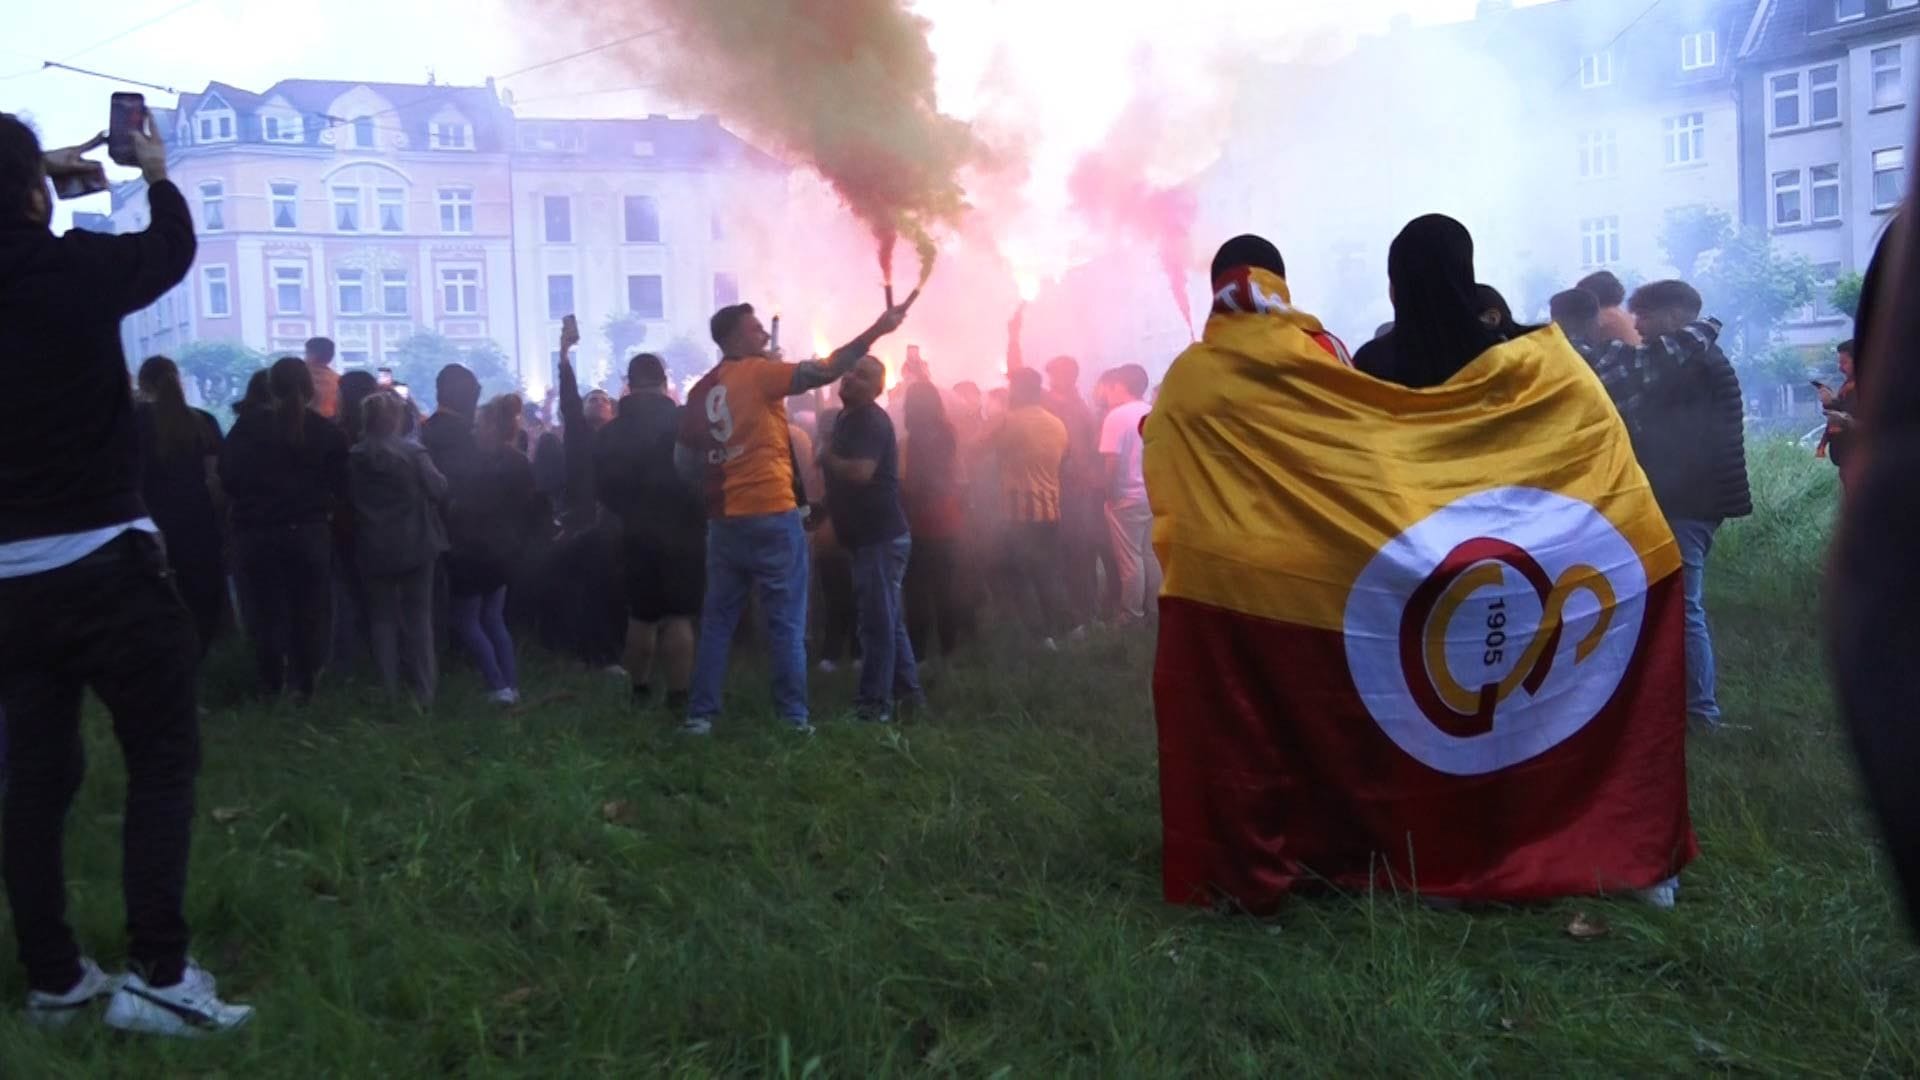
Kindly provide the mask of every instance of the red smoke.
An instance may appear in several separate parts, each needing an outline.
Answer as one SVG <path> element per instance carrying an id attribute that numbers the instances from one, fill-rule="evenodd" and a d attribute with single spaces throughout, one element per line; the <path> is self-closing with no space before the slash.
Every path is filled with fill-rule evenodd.
<path id="1" fill-rule="evenodd" d="M 1153 244 L 1174 300 L 1192 336 L 1195 326 L 1186 284 L 1192 261 L 1192 235 L 1198 208 L 1195 193 L 1186 185 L 1163 188 L 1153 186 L 1140 173 L 1140 165 L 1104 148 L 1086 155 L 1076 166 L 1069 180 L 1069 190 L 1076 207 L 1095 227 L 1121 229 Z"/>

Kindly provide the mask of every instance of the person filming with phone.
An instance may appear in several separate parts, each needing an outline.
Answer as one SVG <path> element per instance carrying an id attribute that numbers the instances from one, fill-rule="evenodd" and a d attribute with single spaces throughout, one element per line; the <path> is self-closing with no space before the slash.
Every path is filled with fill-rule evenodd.
<path id="1" fill-rule="evenodd" d="M 0 364 L 9 388 L 0 397 L 0 702 L 9 726 L 11 778 L 6 791 L 0 850 L 13 927 L 28 980 L 28 1019 L 50 1024 L 66 1023 L 107 1000 L 106 1022 L 119 1029 L 169 1035 L 204 1034 L 239 1027 L 253 1010 L 220 1001 L 212 976 L 190 961 L 184 907 L 200 746 L 195 681 L 199 650 L 193 619 L 174 586 L 155 523 L 142 503 L 134 406 L 119 332 L 122 318 L 151 304 L 185 278 L 197 250 L 187 202 L 167 177 L 167 150 L 142 108 L 129 114 L 116 99 L 111 150 L 117 163 L 137 166 L 147 183 L 152 223 L 141 233 L 113 236 L 77 231 L 54 236 L 52 185 L 71 192 L 105 185 L 104 167 L 84 156 L 109 140 L 43 153 L 35 133 L 17 117 L 0 112 Z M 62 834 L 84 770 L 80 707 L 89 688 L 106 704 L 126 762 L 123 888 L 131 972 L 111 977 L 84 955 L 67 920 Z"/>

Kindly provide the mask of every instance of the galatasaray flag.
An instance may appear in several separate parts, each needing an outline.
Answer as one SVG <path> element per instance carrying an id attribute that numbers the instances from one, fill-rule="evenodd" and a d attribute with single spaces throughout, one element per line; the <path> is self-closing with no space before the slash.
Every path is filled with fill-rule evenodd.
<path id="1" fill-rule="evenodd" d="M 1674 874 L 1697 853 L 1687 808 L 1682 601 L 1679 552 L 1604 387 L 1556 327 L 1493 348 L 1440 388 L 1415 391 L 1378 381 L 1343 365 L 1316 318 L 1293 308 L 1283 279 L 1244 269 L 1223 281 L 1203 337 L 1173 364 L 1145 428 L 1145 467 L 1165 581 L 1155 678 L 1164 836 L 1164 888 L 1169 902 L 1209 904 L 1224 898 L 1261 913 L 1298 886 L 1388 887 L 1465 900 L 1524 900 L 1648 887 Z"/>

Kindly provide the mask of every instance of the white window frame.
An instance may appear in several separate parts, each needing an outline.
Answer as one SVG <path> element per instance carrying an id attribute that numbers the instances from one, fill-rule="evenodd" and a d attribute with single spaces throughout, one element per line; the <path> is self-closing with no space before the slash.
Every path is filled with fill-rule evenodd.
<path id="1" fill-rule="evenodd" d="M 1808 219 L 1804 170 L 1797 168 L 1772 172 L 1769 182 L 1769 214 L 1774 229 L 1796 229 L 1806 226 Z M 1791 195 L 1795 208 L 1793 217 L 1789 220 L 1781 211 L 1782 198 Z"/>
<path id="2" fill-rule="evenodd" d="M 1703 164 L 1706 159 L 1706 128 L 1704 112 L 1697 111 L 1665 117 L 1663 123 L 1665 165 L 1669 168 L 1683 168 Z"/>
<path id="3" fill-rule="evenodd" d="M 453 186 L 440 188 L 436 191 L 436 204 L 439 214 L 440 232 L 445 235 L 472 235 L 475 230 L 475 200 L 473 188 Z M 461 209 L 465 209 L 465 228 L 461 228 Z M 448 228 L 450 210 L 453 228 Z"/>
<path id="4" fill-rule="evenodd" d="M 273 264 L 271 271 L 271 282 L 277 315 L 306 315 L 305 294 L 307 287 L 307 267 L 303 264 L 282 264 Z M 290 307 L 282 304 L 281 288 L 294 287 L 297 303 Z"/>
<path id="5" fill-rule="evenodd" d="M 626 275 L 626 298 L 628 311 L 648 321 L 664 321 L 667 317 L 667 292 L 665 275 L 661 273 L 638 273 Z M 659 312 L 655 314 L 642 314 L 635 310 L 632 303 L 635 282 L 648 278 L 658 280 L 660 287 L 660 297 Z"/>
<path id="6" fill-rule="evenodd" d="M 1853 14 L 1845 14 L 1845 6 L 1850 0 L 1833 0 L 1835 23 L 1846 23 L 1860 20 L 1865 18 L 1867 14 L 1867 5 L 1865 0 L 1853 0 L 1858 4 L 1859 10 Z"/>
<path id="7" fill-rule="evenodd" d="M 430 126 L 430 148 L 438 150 L 471 151 L 473 147 L 472 125 L 460 121 L 435 121 Z"/>
<path id="8" fill-rule="evenodd" d="M 446 316 L 476 316 L 480 314 L 479 301 L 482 276 L 482 268 L 477 264 L 465 265 L 444 265 L 439 268 L 439 278 L 442 294 L 442 307 Z M 457 300 L 461 303 L 450 303 L 449 300 Z"/>
<path id="9" fill-rule="evenodd" d="M 1612 85 L 1614 76 L 1613 54 L 1611 48 L 1582 57 L 1580 68 L 1580 81 L 1582 89 L 1595 89 Z"/>
<path id="10" fill-rule="evenodd" d="M 1710 29 L 1685 35 L 1681 39 L 1681 69 L 1689 72 L 1714 68 L 1717 64 L 1717 32 Z"/>
<path id="11" fill-rule="evenodd" d="M 541 194 L 540 198 L 541 220 L 541 235 L 544 243 L 553 244 L 569 244 L 574 242 L 574 200 L 570 194 Z M 566 237 L 559 239 L 554 238 L 552 227 L 553 221 L 549 211 L 552 200 L 564 200 L 566 211 Z"/>
<path id="12" fill-rule="evenodd" d="M 628 244 L 658 244 L 663 242 L 664 231 L 662 227 L 660 209 L 660 200 L 656 196 L 646 193 L 629 193 L 622 196 L 622 242 Z M 633 217 L 631 213 L 632 200 L 643 200 L 651 206 L 653 214 L 654 235 L 652 239 L 632 239 Z"/>
<path id="13" fill-rule="evenodd" d="M 391 316 L 404 316 L 409 314 L 411 306 L 411 282 L 410 275 L 406 269 L 382 269 L 379 274 L 380 302 L 379 313 Z M 393 293 L 389 291 L 397 287 L 401 290 L 402 303 L 397 307 L 389 302 Z"/>
<path id="14" fill-rule="evenodd" d="M 205 233 L 218 233 L 226 231 L 224 200 L 224 181 L 216 179 L 201 181 L 197 188 L 200 198 L 201 217 L 200 230 Z"/>
<path id="15" fill-rule="evenodd" d="M 1905 107 L 1904 46 L 1898 43 L 1872 48 L 1869 53 L 1870 69 L 1869 80 L 1871 111 L 1878 111 L 1898 109 Z M 1883 102 L 1881 93 L 1882 76 L 1890 73 L 1893 91 L 1892 100 Z M 1889 66 L 1881 62 L 1890 53 L 1892 62 Z"/>
<path id="16" fill-rule="evenodd" d="M 201 267 L 202 301 L 202 311 L 205 318 L 229 318 L 232 314 L 232 281 L 231 268 L 227 263 L 205 265 Z M 217 285 L 223 303 L 218 305 L 214 304 L 215 289 Z"/>
<path id="17" fill-rule="evenodd" d="M 372 313 L 367 304 L 367 272 L 362 268 L 342 267 L 334 270 L 334 312 L 343 317 L 361 317 Z M 346 302 L 350 286 L 358 292 L 359 304 L 351 308 Z"/>
<path id="18" fill-rule="evenodd" d="M 360 370 L 365 370 L 370 366 L 372 357 L 371 350 L 359 343 L 353 346 L 340 348 L 338 355 L 339 366 L 343 371 Z"/>
<path id="19" fill-rule="evenodd" d="M 290 116 L 276 112 L 269 112 L 261 117 L 263 141 L 274 144 L 300 144 L 304 142 L 304 120 L 297 114 Z M 276 125 L 276 130 L 269 131 L 268 124 Z"/>
<path id="20" fill-rule="evenodd" d="M 554 298 L 554 281 L 564 278 L 568 281 L 568 293 L 569 307 L 577 307 L 577 277 L 571 273 L 550 273 L 545 276 L 543 305 L 549 321 L 558 322 L 567 314 L 577 313 L 572 311 L 555 311 Z"/>
<path id="21" fill-rule="evenodd" d="M 365 232 L 364 225 L 364 210 L 362 190 L 358 185 L 329 185 L 329 216 L 333 231 L 339 233 L 357 234 Z M 340 210 L 343 206 L 353 208 L 353 227 L 342 227 Z M 348 193 L 352 193 L 350 198 L 342 197 Z"/>
<path id="22" fill-rule="evenodd" d="M 196 143 L 205 144 L 227 143 L 235 141 L 237 136 L 237 114 L 229 108 L 201 109 L 195 113 Z"/>
<path id="23" fill-rule="evenodd" d="M 299 227 L 299 185 L 297 181 L 285 180 L 269 180 L 269 228 L 274 231 L 297 231 Z M 291 208 L 290 225 L 279 225 L 279 210 L 283 203 Z M 283 195 L 276 189 L 282 187 L 291 188 L 290 193 Z"/>
<path id="24" fill-rule="evenodd" d="M 1807 220 L 1814 224 L 1838 223 L 1843 220 L 1844 212 L 1841 164 L 1837 163 L 1826 163 L 1821 165 L 1811 166 L 1808 170 Z M 1822 191 L 1832 193 L 1833 214 L 1823 216 L 1819 211 Z M 1818 174 L 1821 169 L 1832 169 L 1831 179 L 1821 179 Z"/>
<path id="25" fill-rule="evenodd" d="M 1844 102 L 1841 98 L 1843 80 L 1838 62 L 1826 62 L 1799 68 L 1769 72 L 1766 77 L 1767 103 L 1767 125 L 1770 133 L 1790 132 L 1835 125 L 1844 119 Z M 1823 91 L 1830 87 L 1834 95 L 1834 116 L 1817 120 L 1814 115 L 1815 86 L 1814 72 L 1830 72 L 1830 79 L 1820 82 L 1819 89 Z M 1792 98 L 1797 103 L 1797 120 L 1790 124 L 1778 123 L 1778 105 L 1785 98 Z M 1792 80 L 1791 90 L 1782 90 L 1775 84 L 1783 80 Z"/>
<path id="26" fill-rule="evenodd" d="M 1618 266 L 1621 262 L 1620 215 L 1604 215 L 1599 217 L 1584 219 L 1580 222 L 1582 246 L 1582 267 L 1590 269 Z"/>
<path id="27" fill-rule="evenodd" d="M 1897 146 L 1877 149 L 1873 151 L 1870 159 L 1872 168 L 1872 189 L 1873 207 L 1876 212 L 1890 211 L 1897 208 L 1905 195 L 1907 170 L 1906 151 L 1904 147 Z M 1881 198 L 1879 188 L 1881 175 L 1895 172 L 1900 176 L 1899 190 L 1894 200 L 1886 201 Z M 1882 155 L 1895 155 L 1896 165 L 1889 167 L 1882 165 Z"/>
<path id="28" fill-rule="evenodd" d="M 1616 129 L 1594 129 L 1581 132 L 1578 141 L 1579 175 L 1582 180 L 1606 179 L 1617 176 L 1619 172 L 1618 136 Z"/>
<path id="29" fill-rule="evenodd" d="M 403 187 L 374 187 L 374 202 L 375 232 L 390 235 L 405 233 L 407 229 L 407 189 Z M 397 208 L 397 228 L 389 230 L 386 226 L 384 211 L 390 207 Z M 387 196 L 398 196 L 391 199 Z"/>
<path id="30" fill-rule="evenodd" d="M 352 136 L 352 147 L 358 149 L 376 149 L 378 141 L 378 127 L 372 116 L 360 116 L 349 121 L 348 126 Z"/>

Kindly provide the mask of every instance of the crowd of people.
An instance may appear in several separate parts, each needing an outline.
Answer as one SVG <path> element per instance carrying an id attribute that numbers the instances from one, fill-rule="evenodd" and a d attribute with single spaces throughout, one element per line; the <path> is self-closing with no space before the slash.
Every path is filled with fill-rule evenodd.
<path id="1" fill-rule="evenodd" d="M 369 372 L 335 370 L 333 343 L 321 337 L 254 376 L 227 431 L 189 403 L 176 364 L 149 357 L 130 387 L 117 324 L 181 281 L 195 257 L 193 227 L 156 131 L 134 136 L 152 207 L 151 226 L 130 236 L 52 235 L 48 180 L 98 169 L 80 147 L 44 154 L 29 127 L 0 114 L 0 347 L 20 373 L 0 407 L 0 691 L 11 747 L 4 830 L 5 875 L 35 1018 L 58 1023 L 104 997 L 114 1026 L 169 1035 L 235 1028 L 252 1012 L 220 1000 L 212 977 L 188 959 L 183 907 L 198 750 L 197 666 L 225 626 L 245 632 L 260 696 L 305 703 L 362 655 L 395 701 L 434 708 L 444 653 L 465 657 L 495 703 L 522 700 L 520 644 L 529 634 L 579 664 L 622 671 L 639 706 L 660 702 L 695 737 L 722 721 L 729 659 L 742 639 L 761 640 L 778 718 L 797 732 L 812 731 L 809 671 L 859 665 L 851 717 L 880 724 L 925 705 L 923 662 L 969 648 L 991 609 L 1016 616 L 1037 649 L 1060 649 L 1101 623 L 1125 628 L 1154 620 L 1158 574 L 1142 454 L 1151 378 L 1138 363 L 1100 372 L 1087 399 L 1074 357 L 1027 365 L 1018 314 L 1009 325 L 1005 388 L 939 384 L 915 348 L 894 386 L 872 349 L 906 322 L 917 292 L 828 356 L 788 363 L 750 304 L 722 307 L 709 326 L 720 360 L 678 400 L 662 359 L 643 352 L 628 362 L 626 395 L 580 394 L 571 359 L 579 336 L 570 319 L 562 335 L 557 417 L 510 392 L 484 400 L 480 380 L 456 363 L 438 373 L 436 407 L 426 416 Z M 1706 558 L 1720 523 L 1749 513 L 1739 385 L 1691 286 L 1664 280 L 1632 292 L 1602 273 L 1553 298 L 1551 315 L 1615 400 L 1684 558 L 1690 717 L 1703 730 L 1720 725 L 1703 590 Z M 1499 343 L 1533 332 L 1472 271 L 1472 239 L 1457 221 L 1433 215 L 1411 223 L 1389 251 L 1395 320 L 1355 355 L 1329 333 L 1319 343 L 1338 361 L 1405 388 L 1436 388 Z M 86 687 L 105 701 L 127 759 L 126 890 L 133 974 L 111 978 L 82 953 L 65 921 L 61 834 L 82 771 L 78 711 Z M 1213 276 L 1252 267 L 1286 278 L 1278 248 L 1250 235 L 1222 247 Z"/>

